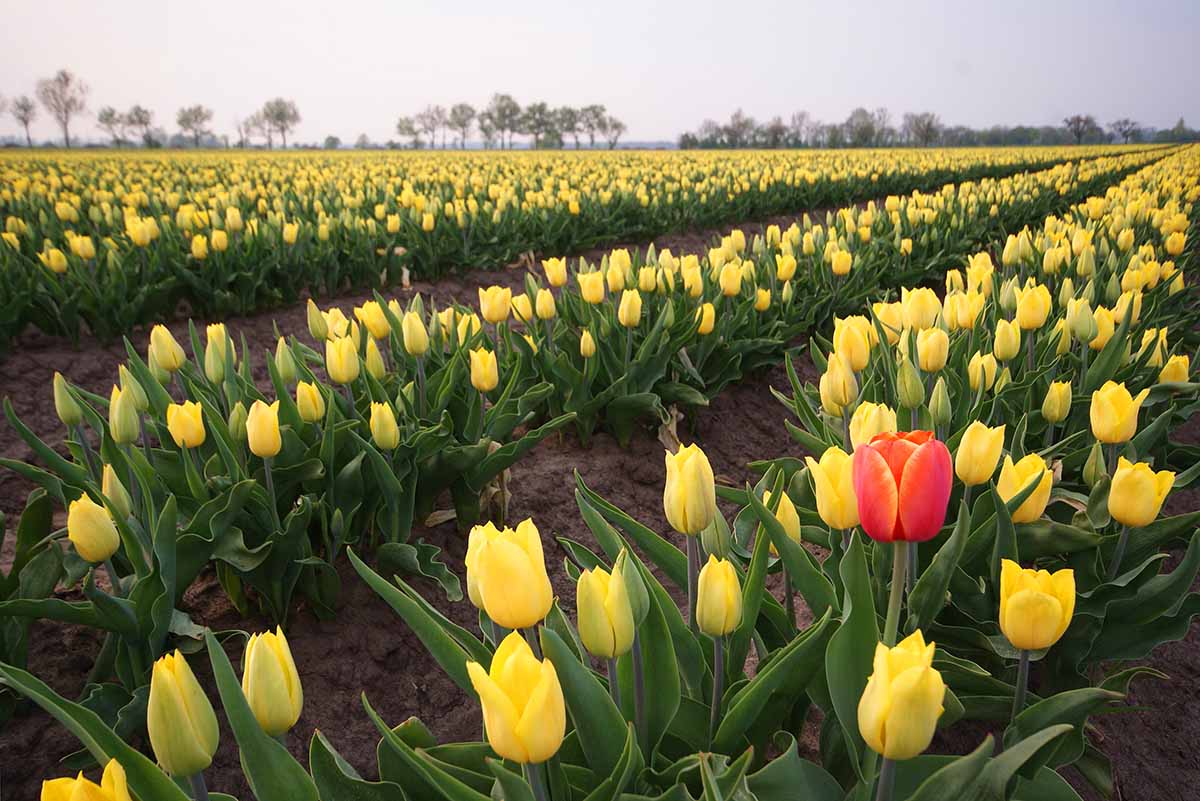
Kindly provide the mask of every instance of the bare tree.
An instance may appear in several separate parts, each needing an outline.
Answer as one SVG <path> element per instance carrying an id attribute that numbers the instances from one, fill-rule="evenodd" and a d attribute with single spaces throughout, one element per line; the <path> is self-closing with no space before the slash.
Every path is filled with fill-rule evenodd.
<path id="1" fill-rule="evenodd" d="M 129 127 L 138 132 L 144 145 L 148 146 L 153 145 L 151 131 L 153 120 L 153 112 L 135 103 L 125 115 L 125 121 Z"/>
<path id="2" fill-rule="evenodd" d="M 479 113 L 477 123 L 483 143 L 485 149 L 490 149 L 496 145 L 498 131 L 491 111 L 486 111 Z"/>
<path id="3" fill-rule="evenodd" d="M 428 136 L 431 149 L 436 147 L 436 134 L 441 124 L 441 119 L 444 115 L 444 110 L 439 106 L 429 105 L 422 111 L 417 114 L 415 118 L 415 123 L 417 128 Z"/>
<path id="4" fill-rule="evenodd" d="M 295 102 L 279 97 L 266 102 L 260 112 L 265 123 L 269 128 L 280 134 L 282 147 L 287 148 L 287 135 L 302 119 Z"/>
<path id="5" fill-rule="evenodd" d="M 1076 145 L 1081 144 L 1084 137 L 1089 134 L 1100 130 L 1093 116 L 1076 114 L 1063 120 L 1063 124 L 1068 130 L 1074 139 Z"/>
<path id="6" fill-rule="evenodd" d="M 57 72 L 53 78 L 43 79 L 38 82 L 36 92 L 39 100 L 58 124 L 63 134 L 64 143 L 67 148 L 71 147 L 70 124 L 73 117 L 85 111 L 89 86 L 72 73 L 65 69 Z"/>
<path id="7" fill-rule="evenodd" d="M 812 127 L 813 122 L 808 112 L 801 110 L 792 114 L 789 121 L 789 137 L 793 145 L 798 146 L 802 146 L 806 143 Z"/>
<path id="8" fill-rule="evenodd" d="M 1121 118 L 1109 124 L 1109 129 L 1116 135 L 1121 137 L 1124 143 L 1128 143 L 1132 137 L 1136 134 L 1139 128 L 1139 124 L 1135 121 L 1129 118 Z"/>
<path id="9" fill-rule="evenodd" d="M 464 149 L 466 140 L 468 137 L 476 116 L 476 110 L 468 103 L 458 103 L 451 108 L 449 114 L 449 126 L 459 134 L 458 139 L 460 149 Z"/>
<path id="10" fill-rule="evenodd" d="M 614 150 L 620 138 L 626 131 L 626 125 L 620 120 L 612 116 L 606 116 L 603 121 L 603 127 L 602 132 L 609 149 Z"/>
<path id="11" fill-rule="evenodd" d="M 267 140 L 268 150 L 273 146 L 273 130 L 263 115 L 261 110 L 253 113 L 243 123 L 245 130 L 246 138 L 248 143 L 252 142 L 252 137 L 257 136 L 263 137 Z"/>
<path id="12" fill-rule="evenodd" d="M 520 126 L 522 131 L 531 136 L 533 140 L 532 145 L 535 149 L 543 146 L 548 138 L 556 133 L 554 114 L 545 102 L 536 102 L 527 106 L 522 114 Z"/>
<path id="13" fill-rule="evenodd" d="M 921 113 L 907 113 L 903 116 L 902 127 L 903 136 L 910 144 L 925 147 L 935 144 L 940 136 L 942 126 L 939 117 L 935 114 L 928 112 Z"/>
<path id="14" fill-rule="evenodd" d="M 15 120 L 23 127 L 27 142 L 27 147 L 32 147 L 32 141 L 30 131 L 30 124 L 36 119 L 37 113 L 37 107 L 33 99 L 25 95 L 22 95 L 13 100 L 12 105 L 11 112 Z"/>
<path id="15" fill-rule="evenodd" d="M 589 138 L 589 147 L 595 147 L 596 134 L 601 130 L 607 117 L 607 112 L 605 106 L 598 104 L 584 106 L 580 111 L 580 126 Z"/>
<path id="16" fill-rule="evenodd" d="M 873 144 L 876 146 L 886 146 L 891 144 L 895 135 L 895 130 L 891 125 L 891 116 L 889 110 L 885 107 L 879 107 L 871 113 L 874 124 L 875 134 Z"/>
<path id="17" fill-rule="evenodd" d="M 128 126 L 124 115 L 111 106 L 106 106 L 99 111 L 97 117 L 97 124 L 108 133 L 113 145 L 117 147 L 124 143 Z"/>
<path id="18" fill-rule="evenodd" d="M 506 146 L 505 137 L 507 133 L 507 147 L 511 148 L 512 142 L 512 136 L 520 126 L 521 112 L 521 107 L 513 97 L 507 94 L 498 93 L 493 95 L 486 110 L 499 138 L 499 143 L 502 148 Z"/>
<path id="19" fill-rule="evenodd" d="M 396 130 L 399 135 L 410 139 L 410 146 L 414 149 L 420 148 L 420 143 L 419 132 L 421 129 L 417 121 L 410 117 L 404 116 L 399 119 L 396 126 Z"/>
<path id="20" fill-rule="evenodd" d="M 371 147 L 371 143 L 369 137 L 364 133 L 360 133 L 355 142 L 354 148 L 359 149 L 367 149 Z"/>
<path id="21" fill-rule="evenodd" d="M 182 108 L 178 112 L 176 120 L 177 124 L 182 131 L 192 136 L 194 146 L 199 147 L 203 136 L 211 132 L 207 128 L 213 117 L 212 110 L 200 104 Z"/>
<path id="22" fill-rule="evenodd" d="M 746 147 L 752 144 L 753 136 L 756 126 L 754 118 L 746 114 L 739 108 L 731 116 L 725 127 L 725 140 L 729 147 L 737 148 Z"/>
<path id="23" fill-rule="evenodd" d="M 875 143 L 877 134 L 876 121 L 875 116 L 862 107 L 858 107 L 851 112 L 843 125 L 845 139 L 851 147 L 870 147 Z"/>
<path id="24" fill-rule="evenodd" d="M 579 110 L 569 106 L 562 106 L 555 111 L 556 123 L 560 135 L 571 135 L 575 149 L 580 149 L 581 115 Z"/>

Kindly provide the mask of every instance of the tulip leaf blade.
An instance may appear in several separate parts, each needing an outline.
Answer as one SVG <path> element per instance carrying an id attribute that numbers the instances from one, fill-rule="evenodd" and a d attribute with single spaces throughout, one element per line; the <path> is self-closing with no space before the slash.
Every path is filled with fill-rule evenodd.
<path id="1" fill-rule="evenodd" d="M 524 777 L 506 768 L 501 760 L 488 758 L 486 762 L 499 787 L 499 796 L 506 801 L 534 801 L 533 789 Z M 533 770 L 541 770 L 540 766 L 534 766 Z M 497 795 L 494 790 L 493 796 Z"/>
<path id="2" fill-rule="evenodd" d="M 960 506 L 958 518 L 951 535 L 937 552 L 927 568 L 920 575 L 907 602 L 909 614 L 906 624 L 906 631 L 911 632 L 928 626 L 935 619 L 946 603 L 946 597 L 954 571 L 959 563 L 969 535 L 969 512 L 965 503 Z"/>
<path id="3" fill-rule="evenodd" d="M 781 524 L 753 490 L 747 489 L 746 497 L 770 540 L 786 566 L 789 577 L 799 590 L 815 617 L 821 615 L 828 609 L 840 609 L 833 583 L 823 574 L 811 555 L 803 546 L 791 540 Z"/>
<path id="4" fill-rule="evenodd" d="M 340 801 L 397 801 L 403 797 L 403 792 L 399 785 L 387 781 L 371 782 L 364 780 L 341 756 L 320 730 L 316 730 L 310 742 L 309 761 L 313 779 L 322 798 Z"/>
<path id="5" fill-rule="evenodd" d="M 810 801 L 842 801 L 845 796 L 845 792 L 834 777 L 814 762 L 800 757 L 795 737 L 787 731 L 776 732 L 774 743 L 780 755 L 746 777 L 748 789 L 759 801 L 784 801 L 798 797 Z"/>

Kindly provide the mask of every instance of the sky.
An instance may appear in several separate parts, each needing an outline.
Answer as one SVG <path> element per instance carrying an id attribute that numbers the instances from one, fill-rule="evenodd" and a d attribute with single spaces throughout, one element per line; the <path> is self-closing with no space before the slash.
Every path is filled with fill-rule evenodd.
<path id="1" fill-rule="evenodd" d="M 101 139 L 95 113 L 107 104 L 123 110 L 138 102 L 154 111 L 156 124 L 173 133 L 178 108 L 199 103 L 214 109 L 214 131 L 232 136 L 236 123 L 274 96 L 294 99 L 304 119 L 291 139 L 316 142 L 331 134 L 351 143 L 361 132 L 376 142 L 394 138 L 396 120 L 434 103 L 448 107 L 463 100 L 481 109 L 494 92 L 508 92 L 523 104 L 542 99 L 552 105 L 602 103 L 628 126 L 627 140 L 673 140 L 708 117 L 724 121 L 737 107 L 761 120 L 803 109 L 822 121 L 842 121 L 853 108 L 887 106 L 896 121 L 905 111 L 934 111 L 947 124 L 1058 124 L 1071 113 L 1092 113 L 1102 125 L 1123 116 L 1151 126 L 1170 127 L 1179 117 L 1200 125 L 1200 0 L 1059 0 L 847 2 L 670 0 L 582 2 L 355 0 L 348 2 L 183 0 L 5 0 L 0 43 L 0 96 L 34 95 L 36 81 L 66 67 L 90 85 L 89 113 L 76 130 L 86 138 Z M 44 111 L 34 127 L 34 137 L 58 136 Z M 8 113 L 0 117 L 0 138 L 21 132 Z"/>

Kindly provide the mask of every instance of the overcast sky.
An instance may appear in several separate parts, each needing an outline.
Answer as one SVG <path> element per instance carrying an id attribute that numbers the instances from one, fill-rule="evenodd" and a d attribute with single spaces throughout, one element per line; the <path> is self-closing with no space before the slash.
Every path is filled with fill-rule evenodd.
<path id="1" fill-rule="evenodd" d="M 934 110 L 946 124 L 1058 124 L 1068 113 L 1092 113 L 1103 124 L 1126 115 L 1146 125 L 1170 126 L 1182 115 L 1193 127 L 1200 123 L 1200 0 L 1110 0 L 822 2 L 741 0 L 490 2 L 471 0 L 346 0 L 341 2 L 184 0 L 4 0 L 0 36 L 0 96 L 33 95 L 36 80 L 66 66 L 90 84 L 89 116 L 78 133 L 99 138 L 94 115 L 102 106 L 146 105 L 169 132 L 180 105 L 201 103 L 215 110 L 215 131 L 232 134 L 235 123 L 275 95 L 295 99 L 304 118 L 293 140 L 318 141 L 331 133 L 349 142 L 362 132 L 379 141 L 394 137 L 395 120 L 430 103 L 485 105 L 493 91 L 511 92 L 521 103 L 544 100 L 553 105 L 601 103 L 628 125 L 627 140 L 673 139 L 707 117 L 723 120 L 737 107 L 760 119 L 804 109 L 822 121 L 842 120 L 854 106 L 887 106 L 896 120 L 905 111 Z M 59 135 L 43 111 L 34 135 Z M 0 136 L 18 134 L 16 122 L 7 114 L 0 118 Z"/>

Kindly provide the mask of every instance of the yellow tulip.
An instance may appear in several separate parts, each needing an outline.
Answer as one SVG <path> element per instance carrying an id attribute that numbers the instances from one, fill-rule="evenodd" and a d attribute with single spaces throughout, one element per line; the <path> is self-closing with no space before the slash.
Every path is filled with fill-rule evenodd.
<path id="1" fill-rule="evenodd" d="M 1100 442 L 1108 444 L 1117 444 L 1129 441 L 1136 433 L 1139 410 L 1150 392 L 1146 388 L 1133 397 L 1123 383 L 1119 384 L 1110 380 L 1092 394 L 1090 409 L 1090 418 L 1092 433 Z"/>
<path id="2" fill-rule="evenodd" d="M 991 353 L 983 354 L 976 352 L 971 358 L 968 365 L 968 374 L 970 386 L 973 391 L 978 391 L 981 387 L 985 390 L 991 389 L 995 382 L 998 366 L 995 358 Z"/>
<path id="3" fill-rule="evenodd" d="M 354 309 L 355 318 L 360 321 L 374 339 L 385 339 L 391 334 L 391 327 L 383 308 L 377 301 L 369 301 Z"/>
<path id="4" fill-rule="evenodd" d="M 598 658 L 611 659 L 624 655 L 631 649 L 634 636 L 634 621 L 630 600 L 618 565 L 611 575 L 601 567 L 582 571 L 577 584 L 577 616 L 580 639 L 588 652 Z"/>
<path id="5" fill-rule="evenodd" d="M 1168 254 L 1172 256 L 1178 256 L 1183 252 L 1186 242 L 1186 233 L 1179 231 L 1175 231 L 1166 238 L 1165 247 Z"/>
<path id="6" fill-rule="evenodd" d="M 797 266 L 796 258 L 790 253 L 775 256 L 777 280 L 782 283 L 791 280 L 795 273 Z"/>
<path id="7" fill-rule="evenodd" d="M 844 408 L 854 401 L 858 395 L 858 384 L 853 372 L 843 358 L 835 352 L 828 360 L 826 370 L 822 375 L 819 382 L 819 391 L 824 410 L 832 416 L 840 416 Z"/>
<path id="8" fill-rule="evenodd" d="M 1113 519 L 1126 526 L 1137 528 L 1147 526 L 1157 518 L 1167 495 L 1173 487 L 1176 473 L 1166 470 L 1155 472 L 1146 462 L 1131 463 L 1122 456 L 1118 460 L 1118 465 L 1112 480 L 1108 498 L 1108 510 Z"/>
<path id="9" fill-rule="evenodd" d="M 250 450 L 256 455 L 262 458 L 271 458 L 278 454 L 281 448 L 281 437 L 278 418 L 279 400 L 269 404 L 257 399 L 250 408 L 247 420 L 247 434 Z"/>
<path id="10" fill-rule="evenodd" d="M 834 351 L 839 354 L 855 373 L 867 368 L 871 352 L 873 327 L 862 317 L 855 318 L 835 318 L 833 337 Z"/>
<path id="11" fill-rule="evenodd" d="M 949 340 L 948 334 L 943 329 L 934 327 L 918 331 L 916 341 L 920 369 L 928 373 L 941 371 L 944 367 L 948 358 Z"/>
<path id="12" fill-rule="evenodd" d="M 486 322 L 494 324 L 505 321 L 508 317 L 512 306 L 512 292 L 508 287 L 492 286 L 485 289 L 480 287 L 478 291 L 480 313 Z"/>
<path id="13" fill-rule="evenodd" d="M 858 506 L 852 478 L 853 457 L 834 445 L 822 454 L 819 462 L 810 457 L 805 460 L 814 484 L 818 514 L 831 529 L 842 530 L 850 529 L 859 524 Z"/>
<path id="14" fill-rule="evenodd" d="M 595 305 L 603 301 L 605 293 L 604 273 L 597 271 L 588 273 L 578 273 L 577 278 L 581 295 L 587 303 Z"/>
<path id="15" fill-rule="evenodd" d="M 483 348 L 478 348 L 470 351 L 470 376 L 472 385 L 478 392 L 485 393 L 492 391 L 498 384 L 498 366 L 495 353 Z"/>
<path id="16" fill-rule="evenodd" d="M 769 289 L 759 287 L 756 291 L 754 309 L 758 312 L 764 312 L 770 307 L 771 301 L 771 293 Z"/>
<path id="17" fill-rule="evenodd" d="M 596 349 L 595 342 L 590 330 L 585 329 L 582 334 L 580 340 L 580 355 L 585 359 L 590 359 L 595 355 Z"/>
<path id="18" fill-rule="evenodd" d="M 84 494 L 69 504 L 67 521 L 68 537 L 81 557 L 88 562 L 97 563 L 105 562 L 116 552 L 120 544 L 119 534 L 108 510 L 103 506 L 92 501 L 88 495 Z"/>
<path id="19" fill-rule="evenodd" d="M 1005 457 L 997 485 L 997 489 L 1002 499 L 1007 502 L 1031 484 L 1036 483 L 1036 487 L 1026 499 L 1012 514 L 1012 522 L 1017 523 L 1030 523 L 1041 517 L 1048 503 L 1053 480 L 1053 475 L 1046 465 L 1042 457 L 1035 453 L 1030 453 L 1014 464 L 1010 455 Z"/>
<path id="20" fill-rule="evenodd" d="M 206 438 L 206 431 L 203 419 L 203 411 L 201 406 L 198 402 L 186 401 L 182 404 L 170 404 L 167 408 L 166 413 L 167 427 L 178 448 L 193 448 L 202 445 Z"/>
<path id="21" fill-rule="evenodd" d="M 715 480 L 711 466 L 705 454 L 696 444 L 681 446 L 675 454 L 665 453 L 666 477 L 664 492 L 664 510 L 668 521 L 677 532 L 692 536 L 698 535 L 709 526 L 716 514 Z"/>
<path id="22" fill-rule="evenodd" d="M 606 281 L 609 292 L 614 294 L 623 291 L 625 287 L 625 281 L 626 267 L 619 263 L 614 259 L 611 263 L 605 274 Z"/>
<path id="23" fill-rule="evenodd" d="M 741 291 L 742 273 L 740 267 L 732 263 L 727 263 L 721 269 L 719 276 L 719 285 L 724 296 L 731 297 L 738 295 Z"/>
<path id="24" fill-rule="evenodd" d="M 868 443 L 878 434 L 898 431 L 896 414 L 894 410 L 882 403 L 878 404 L 868 401 L 864 401 L 857 406 L 850 420 L 850 430 L 851 444 L 855 448 Z"/>
<path id="25" fill-rule="evenodd" d="M 1016 316 L 1016 322 L 1022 330 L 1031 330 L 1039 328 L 1045 323 L 1052 306 L 1052 302 L 1048 289 L 1040 284 L 1030 288 L 1016 290 L 1017 301 Z"/>
<path id="26" fill-rule="evenodd" d="M 852 267 L 853 262 L 851 252 L 843 250 L 837 250 L 832 256 L 831 265 L 831 269 L 834 275 L 843 276 L 848 274 Z"/>
<path id="27" fill-rule="evenodd" d="M 191 256 L 198 261 L 202 261 L 206 259 L 208 255 L 208 243 L 206 237 L 200 233 L 193 236 L 191 243 Z"/>
<path id="28" fill-rule="evenodd" d="M 311 336 L 319 342 L 326 340 L 329 336 L 329 332 L 328 323 L 325 314 L 321 312 L 311 297 L 307 302 L 306 311 L 306 321 Z"/>
<path id="29" fill-rule="evenodd" d="M 323 394 L 315 383 L 299 382 L 296 388 L 296 402 L 301 417 L 304 421 L 312 423 L 322 420 L 325 415 L 325 402 Z"/>
<path id="30" fill-rule="evenodd" d="M 360 371 L 360 359 L 352 338 L 343 336 L 335 339 L 326 340 L 326 369 L 330 379 L 335 383 L 344 385 L 352 383 L 358 378 Z"/>
<path id="31" fill-rule="evenodd" d="M 290 246 L 295 244 L 298 238 L 299 230 L 299 223 L 285 223 L 282 228 L 282 238 L 285 244 Z"/>
<path id="32" fill-rule="evenodd" d="M 1180 383 L 1189 381 L 1190 367 L 1190 357 L 1186 354 L 1177 354 L 1169 358 L 1160 371 L 1158 378 L 1159 383 Z"/>
<path id="33" fill-rule="evenodd" d="M 1005 425 L 989 427 L 977 420 L 969 425 L 963 435 L 955 454 L 955 473 L 965 486 L 975 486 L 989 481 L 995 472 L 1004 444 Z"/>
<path id="34" fill-rule="evenodd" d="M 414 311 L 410 311 L 403 315 L 401 326 L 404 346 L 407 353 L 418 358 L 424 356 L 428 349 L 429 343 L 428 333 L 420 316 Z"/>
<path id="35" fill-rule="evenodd" d="M 945 685 L 940 672 L 931 667 L 936 645 L 925 641 L 919 629 L 891 649 L 881 643 L 876 644 L 872 671 L 859 702 L 857 713 L 858 726 L 864 740 L 871 749 L 887 759 L 898 761 L 908 760 L 922 753 L 929 745 L 944 707 Z"/>
<path id="36" fill-rule="evenodd" d="M 941 311 L 941 304 L 933 290 L 926 288 L 902 289 L 901 303 L 904 327 L 921 330 L 932 327 Z"/>
<path id="37" fill-rule="evenodd" d="M 1138 355 L 1139 360 L 1149 350 L 1149 356 L 1145 366 L 1156 368 L 1161 367 L 1168 351 L 1167 334 L 1166 327 L 1157 329 L 1151 328 L 1144 332 Z"/>
<path id="38" fill-rule="evenodd" d="M 515 529 L 507 528 L 500 530 L 490 523 L 474 527 L 470 533 L 466 563 L 469 594 L 473 603 L 485 611 L 491 620 L 506 628 L 516 629 L 536 626 L 549 612 L 554 597 L 546 570 L 539 531 L 531 519 L 525 519 Z"/>
<path id="39" fill-rule="evenodd" d="M 435 227 L 435 216 L 431 213 L 427 212 L 422 215 L 422 230 L 427 233 L 433 231 Z"/>
<path id="40" fill-rule="evenodd" d="M 999 623 L 1003 634 L 1015 648 L 1022 650 L 1038 650 L 1049 648 L 1060 639 L 1070 625 L 1076 601 L 1076 591 L 1073 571 L 1069 569 L 1060 570 L 1052 574 L 1044 570 L 1022 569 L 1016 562 L 1004 559 L 1001 568 Z"/>
<path id="41" fill-rule="evenodd" d="M 80 772 L 75 779 L 65 777 L 43 781 L 40 797 L 41 801 L 133 801 L 128 786 L 126 772 L 114 757 L 105 766 L 100 786 L 89 780 Z"/>
<path id="42" fill-rule="evenodd" d="M 1142 308 L 1142 292 L 1137 290 L 1124 291 L 1119 297 L 1112 311 L 1114 324 L 1118 324 L 1125 319 L 1127 313 L 1131 313 L 1130 327 L 1139 322 Z"/>
<path id="43" fill-rule="evenodd" d="M 1042 413 L 1044 418 L 1048 423 L 1057 424 L 1067 417 L 1070 411 L 1072 396 L 1071 382 L 1066 381 L 1052 382 L 1048 389 L 1042 405 Z"/>
<path id="44" fill-rule="evenodd" d="M 732 563 L 723 559 L 719 560 L 711 553 L 707 562 L 699 573 L 696 606 L 696 624 L 703 633 L 714 638 L 725 636 L 738 627 L 742 620 L 743 612 L 743 599 L 739 580 Z"/>
<path id="45" fill-rule="evenodd" d="M 147 730 L 152 748 L 159 765 L 173 777 L 181 778 L 190 777 L 200 773 L 210 765 L 219 741 L 218 723 L 212 706 L 181 653 L 177 650 L 172 654 L 167 654 L 154 663 L 147 707 Z"/>
<path id="46" fill-rule="evenodd" d="M 1090 350 L 1101 351 L 1107 344 L 1115 332 L 1116 322 L 1112 312 L 1103 307 L 1097 307 L 1093 315 L 1096 328 L 1096 334 L 1089 343 Z"/>
<path id="47" fill-rule="evenodd" d="M 890 303 L 879 302 L 873 303 L 872 310 L 874 315 L 879 321 L 883 328 L 889 344 L 893 345 L 897 344 L 904 326 L 903 307 L 899 301 Z"/>
<path id="48" fill-rule="evenodd" d="M 781 525 L 789 539 L 797 543 L 801 543 L 801 522 L 794 504 L 786 492 L 781 495 L 774 514 L 775 518 Z M 763 504 L 769 505 L 773 494 L 769 491 L 763 491 Z M 777 555 L 777 551 L 773 542 L 770 546 L 770 551 L 773 555 Z"/>
<path id="49" fill-rule="evenodd" d="M 633 328 L 639 325 L 642 308 L 642 299 L 637 289 L 623 291 L 618 310 L 618 320 L 623 327 Z"/>
<path id="50" fill-rule="evenodd" d="M 567 266 L 565 258 L 552 258 L 542 260 L 542 264 L 548 283 L 554 287 L 560 287 L 565 285 L 567 281 Z"/>
<path id="51" fill-rule="evenodd" d="M 715 306 L 711 303 L 705 303 L 696 311 L 696 318 L 698 322 L 697 334 L 704 337 L 713 331 L 715 324 Z"/>
<path id="52" fill-rule="evenodd" d="M 123 445 L 133 443 L 138 439 L 140 428 L 140 422 L 133 393 L 121 390 L 114 385 L 110 397 L 108 416 L 110 435 L 115 443 Z"/>
<path id="53" fill-rule="evenodd" d="M 1017 323 L 1001 319 L 997 321 L 993 347 L 993 353 L 996 359 L 1001 362 L 1008 362 L 1020 352 L 1021 338 L 1020 328 Z"/>
<path id="54" fill-rule="evenodd" d="M 681 273 L 685 290 L 690 298 L 699 298 L 703 293 L 703 274 L 698 262 L 686 260 L 681 268 Z"/>
<path id="55" fill-rule="evenodd" d="M 400 436 L 394 412 L 389 404 L 372 402 L 369 426 L 373 441 L 382 450 L 394 450 L 398 445 Z"/>
<path id="56" fill-rule="evenodd" d="M 538 318 L 542 320 L 549 320 L 554 318 L 557 312 L 555 300 L 553 293 L 547 289 L 539 289 L 536 296 L 535 309 Z"/>
<path id="57" fill-rule="evenodd" d="M 487 738 L 492 749 L 501 757 L 522 764 L 534 764 L 544 762 L 556 754 L 565 734 L 566 719 L 565 702 L 555 668 L 548 658 L 539 662 L 520 633 L 513 631 L 502 641 L 492 658 L 489 670 L 472 661 L 466 664 L 472 685 L 480 699 Z"/>
<path id="58" fill-rule="evenodd" d="M 82 409 L 72 393 L 65 378 L 59 372 L 55 372 L 53 380 L 53 393 L 56 412 L 62 422 L 69 428 L 79 425 L 82 420 Z"/>
<path id="59" fill-rule="evenodd" d="M 303 705 L 303 691 L 299 675 L 286 638 L 280 627 L 276 631 L 252 635 L 246 647 L 242 683 L 243 693 L 260 727 L 270 736 L 279 737 L 291 729 L 299 719 Z"/>
<path id="60" fill-rule="evenodd" d="M 523 323 L 527 323 L 534 319 L 532 303 L 527 293 L 522 292 L 512 296 L 511 305 L 511 310 L 515 319 Z"/>
<path id="61" fill-rule="evenodd" d="M 102 493 L 109 504 L 117 514 L 120 519 L 128 519 L 132 513 L 132 502 L 128 492 L 111 465 L 105 464 L 102 471 Z"/>
<path id="62" fill-rule="evenodd" d="M 167 328 L 161 324 L 154 326 L 151 332 L 150 342 L 156 363 L 164 370 L 173 373 L 179 369 L 187 359 L 183 350 Z"/>
<path id="63" fill-rule="evenodd" d="M 650 293 L 654 292 L 657 286 L 657 277 L 655 268 L 652 266 L 642 266 L 638 272 L 638 289 L 642 292 Z"/>

